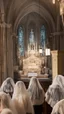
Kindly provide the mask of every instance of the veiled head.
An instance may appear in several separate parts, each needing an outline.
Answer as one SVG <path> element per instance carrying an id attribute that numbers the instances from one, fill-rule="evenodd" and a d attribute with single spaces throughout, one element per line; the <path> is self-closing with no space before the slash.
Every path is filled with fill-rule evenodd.
<path id="1" fill-rule="evenodd" d="M 55 86 L 50 86 L 47 91 L 45 95 L 45 99 L 48 104 L 52 107 L 54 107 L 55 104 L 60 100 L 64 98 L 64 93 L 59 85 L 53 85 Z"/>
<path id="2" fill-rule="evenodd" d="M 13 114 L 12 110 L 11 110 L 7 108 L 6 108 L 2 110 L 1 114 Z"/>
<path id="3" fill-rule="evenodd" d="M 44 102 L 44 91 L 41 85 L 40 84 L 39 80 L 35 77 L 32 77 L 29 84 L 28 90 L 31 100 L 33 104 L 41 104 Z M 38 102 L 39 103 L 37 103 L 37 102 Z"/>
<path id="4" fill-rule="evenodd" d="M 9 95 L 3 92 L 0 92 L 0 111 L 1 113 L 2 109 L 7 108 L 9 108 L 10 105 L 9 104 L 11 101 L 11 99 Z"/>
<path id="5" fill-rule="evenodd" d="M 54 105 L 52 112 L 50 113 L 52 114 L 64 114 L 64 99 L 63 99 L 59 101 Z"/>
<path id="6" fill-rule="evenodd" d="M 37 87 L 39 86 L 40 88 L 41 86 L 38 79 L 36 77 L 32 77 L 29 84 L 29 88 L 30 86 Z"/>
<path id="7" fill-rule="evenodd" d="M 24 83 L 25 82 L 19 81 L 15 84 L 13 96 L 16 96 L 19 95 L 17 96 L 22 95 L 26 93 L 26 88 Z"/>
<path id="8" fill-rule="evenodd" d="M 14 90 L 14 82 L 12 78 L 10 77 L 6 79 L 3 83 L 1 87 L 1 91 L 2 89 L 5 93 L 9 93 L 11 97 Z"/>
<path id="9" fill-rule="evenodd" d="M 51 108 L 52 107 L 60 100 L 64 98 L 64 80 L 63 82 L 64 78 L 62 75 L 59 75 L 55 77 L 52 83 L 49 87 L 45 95 L 45 100 L 46 100 L 49 105 L 50 103 Z"/>
<path id="10" fill-rule="evenodd" d="M 27 111 L 25 112 L 31 114 L 31 110 L 30 112 L 31 108 L 31 102 L 27 91 L 24 83 L 25 82 L 19 81 L 15 84 L 14 91 L 12 98 L 12 99 L 14 102 L 18 102 L 22 108 L 22 104 L 24 106 L 24 110 Z M 15 103 L 15 104 L 16 104 L 17 103 Z M 20 110 L 19 109 L 19 111 L 20 111 Z"/>

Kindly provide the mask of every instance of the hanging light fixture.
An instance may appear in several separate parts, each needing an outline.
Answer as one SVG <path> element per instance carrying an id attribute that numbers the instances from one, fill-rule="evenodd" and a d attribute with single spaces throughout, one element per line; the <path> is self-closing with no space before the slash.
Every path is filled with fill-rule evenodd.
<path id="1" fill-rule="evenodd" d="M 56 0 L 52 0 L 52 3 L 55 4 L 56 2 L 57 1 L 59 2 L 60 14 L 62 19 L 63 27 L 64 25 L 64 0 Z"/>

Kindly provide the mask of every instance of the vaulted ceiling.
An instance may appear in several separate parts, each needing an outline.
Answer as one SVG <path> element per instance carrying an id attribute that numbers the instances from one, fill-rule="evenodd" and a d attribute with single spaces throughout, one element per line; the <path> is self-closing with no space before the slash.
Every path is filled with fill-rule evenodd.
<path id="1" fill-rule="evenodd" d="M 57 20 L 57 10 L 56 6 L 52 4 L 52 0 L 0 0 L 0 1 L 4 1 L 3 2 L 5 17 L 5 21 L 8 23 L 12 23 L 12 24 L 14 28 L 14 31 L 20 24 L 21 23 L 22 23 L 25 18 L 27 23 L 27 18 L 29 14 L 29 17 L 34 14 L 34 18 L 37 19 L 38 17 L 39 16 L 40 16 L 43 22 L 44 23 L 51 29 L 49 30 L 55 31 L 56 24 Z"/>

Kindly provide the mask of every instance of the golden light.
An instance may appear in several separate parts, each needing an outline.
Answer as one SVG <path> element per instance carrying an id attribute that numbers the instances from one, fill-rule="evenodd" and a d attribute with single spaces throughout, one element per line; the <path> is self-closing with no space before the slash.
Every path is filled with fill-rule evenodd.
<path id="1" fill-rule="evenodd" d="M 51 1 L 54 3 L 52 4 L 55 4 L 55 0 Z"/>
<path id="2" fill-rule="evenodd" d="M 50 54 L 50 48 L 46 48 L 45 53 L 46 56 L 49 56 Z"/>
<path id="3" fill-rule="evenodd" d="M 39 51 L 40 54 L 42 54 L 42 48 L 40 48 Z"/>
<path id="4" fill-rule="evenodd" d="M 64 0 L 62 0 L 60 3 L 60 14 L 62 18 L 62 21 L 64 27 Z"/>

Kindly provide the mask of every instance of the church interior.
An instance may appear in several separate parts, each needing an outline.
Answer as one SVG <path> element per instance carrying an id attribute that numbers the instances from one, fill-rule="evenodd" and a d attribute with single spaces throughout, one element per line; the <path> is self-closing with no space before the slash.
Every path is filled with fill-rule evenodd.
<path id="1" fill-rule="evenodd" d="M 34 107 L 34 111 L 36 109 L 38 110 L 34 113 L 32 109 L 30 108 L 32 111 L 28 110 L 24 112 L 23 107 L 21 107 L 20 112 L 18 108 L 17 114 L 22 113 L 20 114 L 64 114 L 60 112 L 64 111 L 61 105 L 61 110 L 59 108 L 58 111 L 55 109 L 54 104 L 58 109 L 58 104 L 62 104 L 63 101 L 57 104 L 57 103 L 59 101 L 63 99 L 64 97 L 63 93 L 64 67 L 64 18 L 64 0 L 0 0 L 0 88 L 2 92 L 9 93 L 8 88 L 13 93 L 12 100 L 14 102 L 14 106 L 17 107 L 15 103 L 19 101 L 14 101 L 20 98 L 21 92 L 19 95 L 17 99 L 16 98 L 15 91 L 16 93 L 15 87 L 19 87 L 18 91 L 25 92 L 20 89 L 20 85 L 25 89 L 27 89 L 31 96 L 31 91 L 33 92 L 34 88 L 39 86 L 40 92 L 43 87 L 43 96 L 42 100 L 40 99 L 40 101 L 37 100 L 37 104 L 41 102 L 40 106 L 43 103 L 43 112 L 40 112 L 42 107 Z M 11 111 L 7 109 L 0 112 L 3 114 L 11 114 L 15 113 L 16 114 L 12 109 L 12 107 L 10 107 Z M 36 97 L 34 97 L 33 106 L 36 98 L 38 99 L 40 95 L 37 91 L 38 96 L 34 93 Z M 33 84 L 31 89 L 31 83 L 33 77 L 35 85 Z M 3 93 L 1 93 L 0 97 L 3 96 L 7 96 Z M 12 90 L 10 86 L 14 87 L 14 93 Z M 24 83 L 26 87 L 27 88 L 24 88 Z M 7 83 L 7 79 L 11 79 L 8 81 Z M 41 101 L 44 99 L 44 104 L 43 101 Z M 5 84 L 9 83 L 9 85 Z M 31 103 L 29 99 L 29 103 Z M 36 88 L 35 93 L 37 90 Z M 25 97 L 28 98 L 28 96 Z M 6 108 L 8 108 L 7 105 Z M 24 94 L 26 93 L 21 93 Z"/>

